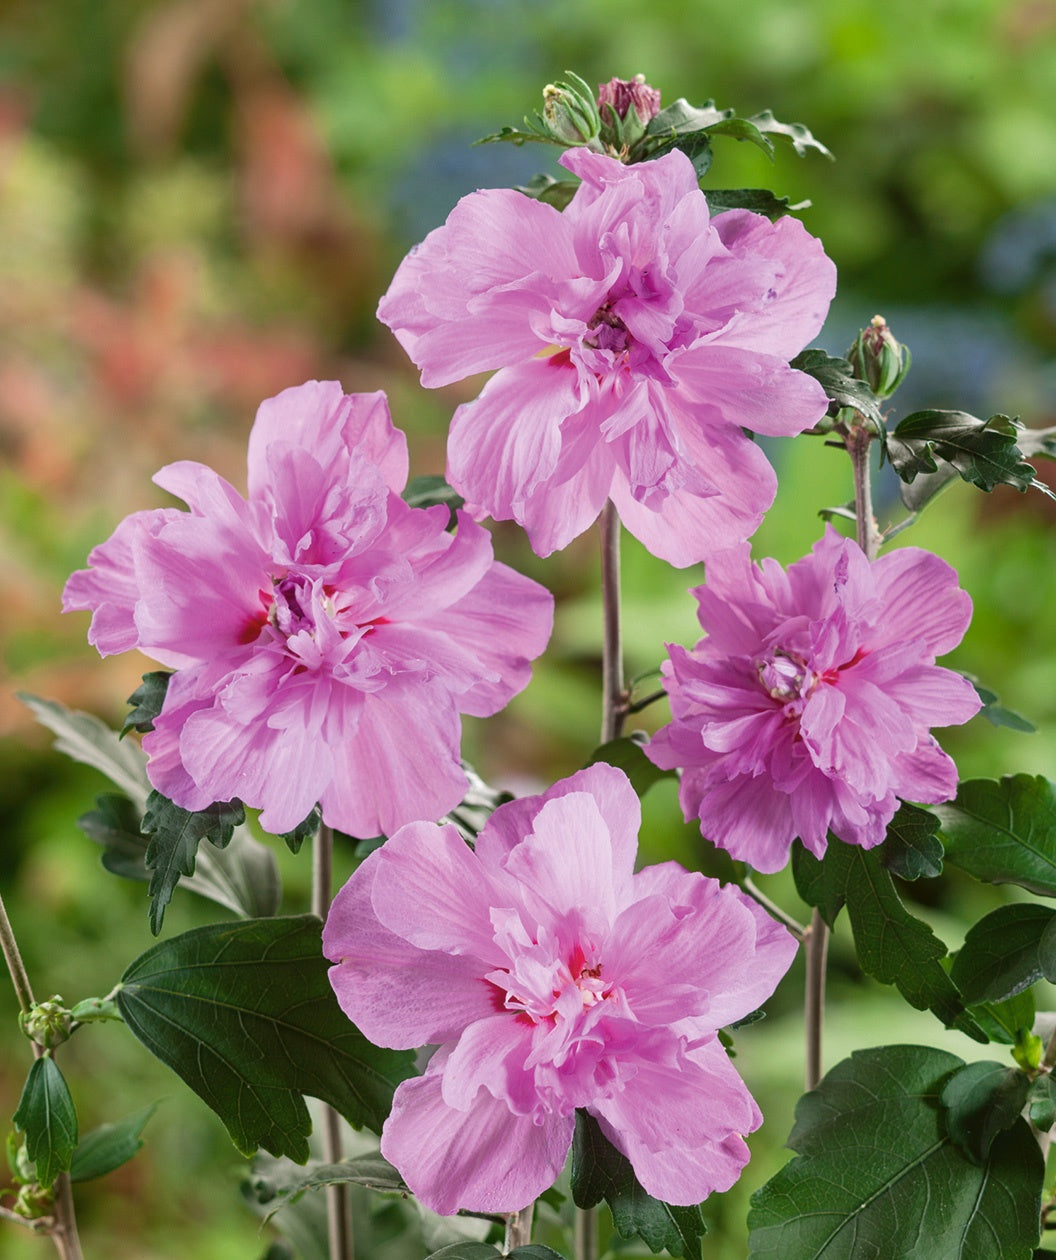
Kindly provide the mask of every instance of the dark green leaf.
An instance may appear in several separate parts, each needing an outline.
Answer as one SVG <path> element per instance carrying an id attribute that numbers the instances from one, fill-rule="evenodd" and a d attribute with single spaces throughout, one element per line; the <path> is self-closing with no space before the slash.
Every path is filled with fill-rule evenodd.
<path id="1" fill-rule="evenodd" d="M 939 821 L 932 813 L 903 801 L 888 827 L 886 838 L 880 850 L 881 860 L 886 868 L 902 879 L 912 881 L 922 878 L 933 878 L 941 875 L 943 862 L 943 846 L 937 835 Z"/>
<path id="2" fill-rule="evenodd" d="M 103 793 L 95 797 L 96 808 L 79 817 L 76 824 L 91 840 L 103 847 L 102 863 L 109 872 L 124 878 L 146 881 L 149 877 L 145 861 L 147 839 L 141 832 L 141 809 L 126 796 L 116 793 Z"/>
<path id="3" fill-rule="evenodd" d="M 977 1040 L 986 1041 L 986 1036 L 967 1012 L 956 988 L 939 961 L 949 952 L 930 927 L 907 911 L 876 849 L 867 850 L 831 838 L 825 856 L 820 862 L 797 844 L 793 851 L 793 874 L 800 896 L 817 907 L 831 927 L 842 905 L 847 906 L 860 966 L 865 973 L 885 983 L 894 984 L 912 1007 L 931 1010 L 947 1027 L 956 1026 Z"/>
<path id="4" fill-rule="evenodd" d="M 144 734 L 154 729 L 154 721 L 161 713 L 169 681 L 172 675 L 170 671 L 153 671 L 142 676 L 142 683 L 128 699 L 127 703 L 133 707 L 126 717 L 120 733 L 122 737 L 134 730 Z"/>
<path id="5" fill-rule="evenodd" d="M 471 1241 L 461 1241 L 444 1247 L 428 1256 L 425 1260 L 491 1260 L 502 1255 L 497 1248 L 487 1243 Z"/>
<path id="6" fill-rule="evenodd" d="M 947 860 L 981 881 L 998 884 L 1011 882 L 1041 895 L 1056 897 L 1056 797 L 1052 783 L 1041 776 L 1020 774 L 996 780 L 978 779 L 961 782 L 954 801 L 930 807 L 939 818 Z"/>
<path id="7" fill-rule="evenodd" d="M 924 410 L 905 417 L 885 439 L 885 454 L 903 481 L 912 482 L 917 475 L 938 473 L 943 461 L 952 467 L 961 478 L 989 493 L 997 484 L 1008 484 L 1023 492 L 1030 486 L 1047 490 L 1035 477 L 1033 467 L 1023 459 L 1017 440 L 1022 428 L 1016 421 L 999 414 L 984 420 L 957 410 Z"/>
<path id="8" fill-rule="evenodd" d="M 968 931 L 963 945 L 954 960 L 950 975 L 969 1003 L 1000 1001 L 1013 996 L 1042 978 L 1056 979 L 1056 938 L 1050 930 L 1056 921 L 1056 908 L 1039 904 L 1022 903 L 1003 906 L 988 914 Z"/>
<path id="9" fill-rule="evenodd" d="M 464 500 L 440 475 L 424 475 L 412 479 L 403 492 L 402 497 L 411 507 L 424 508 L 441 505 L 447 508 L 449 513 L 448 528 L 452 528 L 457 522 L 456 511 L 464 506 Z"/>
<path id="10" fill-rule="evenodd" d="M 774 145 L 753 122 L 747 119 L 733 117 L 716 123 L 708 128 L 706 134 L 710 136 L 724 136 L 741 141 L 746 141 L 753 144 L 772 158 L 774 151 Z"/>
<path id="11" fill-rule="evenodd" d="M 779 196 L 766 189 L 751 188 L 721 189 L 709 188 L 705 190 L 707 203 L 712 213 L 716 214 L 731 209 L 744 209 L 775 219 L 788 213 L 810 207 L 810 201 L 803 201 L 793 204 L 788 197 Z"/>
<path id="12" fill-rule="evenodd" d="M 969 1005 L 970 1012 L 986 1033 L 991 1041 L 1016 1047 L 1030 1037 L 1036 1011 L 1034 995 L 1030 989 L 1026 989 L 1014 996 L 997 1002 L 973 1003 Z"/>
<path id="13" fill-rule="evenodd" d="M 547 1246 L 539 1244 L 531 1244 L 519 1247 L 508 1253 L 508 1260 L 564 1260 L 560 1253 Z"/>
<path id="14" fill-rule="evenodd" d="M 580 181 L 569 179 L 558 180 L 546 173 L 538 173 L 525 185 L 516 185 L 516 190 L 531 198 L 547 203 L 559 211 L 564 210 L 572 199 L 580 185 Z"/>
<path id="15" fill-rule="evenodd" d="M 592 1208 L 604 1198 L 609 1205 L 616 1230 L 624 1239 L 639 1235 L 654 1254 L 666 1248 L 674 1256 L 699 1257 L 702 1238 L 706 1231 L 700 1208 L 669 1205 L 649 1196 L 639 1184 L 629 1160 L 604 1137 L 596 1120 L 585 1111 L 576 1112 L 576 1121 L 572 1152 L 571 1184 L 573 1200 L 579 1208 Z"/>
<path id="16" fill-rule="evenodd" d="M 749 1219 L 752 1260 L 889 1260 L 1026 1260 L 1038 1239 L 1043 1160 L 1029 1127 L 1021 1118 L 994 1140 L 985 1165 L 972 1164 L 945 1131 L 938 1095 L 950 1074 L 965 1065 L 957 1056 L 927 1047 L 893 1046 L 859 1052 L 835 1067 L 815 1090 L 800 1099 L 789 1144 L 798 1155 L 753 1196 Z"/>
<path id="17" fill-rule="evenodd" d="M 35 1163 L 37 1182 L 46 1189 L 51 1186 L 58 1175 L 68 1170 L 78 1138 L 76 1113 L 70 1093 L 62 1074 L 48 1052 L 33 1061 L 13 1119 L 14 1125 L 25 1134 L 28 1157 Z"/>
<path id="18" fill-rule="evenodd" d="M 1030 458 L 1037 455 L 1048 458 L 1056 458 L 1056 426 L 1040 429 L 1035 429 L 1024 426 L 1019 431 L 1017 442 L 1024 456 Z"/>
<path id="19" fill-rule="evenodd" d="M 75 760 L 91 766 L 100 771 L 136 803 L 144 802 L 150 788 L 146 776 L 146 757 L 136 742 L 123 742 L 118 734 L 93 715 L 68 709 L 60 703 L 44 700 L 26 693 L 18 693 L 18 698 L 32 710 L 38 721 L 56 735 L 55 748 Z"/>
<path id="20" fill-rule="evenodd" d="M 118 1122 L 99 1126 L 84 1136 L 74 1151 L 70 1167 L 70 1179 L 74 1182 L 86 1181 L 106 1175 L 132 1158 L 143 1145 L 141 1133 L 158 1105 L 152 1104 Z"/>
<path id="21" fill-rule="evenodd" d="M 141 827 L 150 838 L 145 853 L 146 868 L 150 871 L 149 893 L 151 900 L 149 920 L 152 933 L 157 936 L 161 930 L 165 911 L 180 877 L 194 875 L 199 842 L 206 840 L 218 848 L 224 848 L 232 837 L 235 826 L 244 822 L 245 814 L 240 802 L 217 803 L 202 811 L 188 811 L 178 806 L 155 790 L 149 796 Z"/>
<path id="22" fill-rule="evenodd" d="M 640 799 L 655 783 L 665 779 L 677 779 L 675 771 L 659 769 L 642 751 L 648 738 L 642 733 L 636 732 L 631 735 L 618 738 L 595 748 L 587 764 L 591 765 L 601 762 L 614 766 L 625 773 Z"/>
<path id="23" fill-rule="evenodd" d="M 883 419 L 879 402 L 868 384 L 855 376 L 853 367 L 847 359 L 833 357 L 819 349 L 806 349 L 791 361 L 791 366 L 811 376 L 820 383 L 831 403 L 830 411 L 846 407 L 852 408 L 882 427 Z"/>
<path id="24" fill-rule="evenodd" d="M 310 1095 L 330 1104 L 352 1124 L 379 1129 L 389 1111 L 394 1086 L 413 1073 L 414 1054 L 377 1049 L 342 1014 L 327 978 L 328 965 L 321 952 L 321 923 L 313 915 L 210 925 L 160 943 L 130 964 L 116 998 L 128 1027 L 147 1048 L 181 1077 L 221 1117 L 238 1149 L 247 1155 L 259 1147 L 302 1163 L 307 1160 L 310 1119 L 302 1095 Z"/>
<path id="25" fill-rule="evenodd" d="M 1031 1123 L 1040 1130 L 1046 1131 L 1056 1124 L 1056 1081 L 1051 1074 L 1044 1074 L 1033 1081 L 1028 1094 L 1028 1106 Z"/>
<path id="26" fill-rule="evenodd" d="M 944 1084 L 940 1098 L 944 1108 L 947 1134 L 975 1163 L 981 1165 L 985 1163 L 996 1137 L 1017 1122 L 1026 1102 L 1031 1082 L 1026 1073 L 997 1062 L 981 1061 L 968 1064 L 956 1071 Z"/>
<path id="27" fill-rule="evenodd" d="M 284 833 L 280 836 L 292 853 L 297 854 L 300 850 L 305 839 L 312 837 L 318 832 L 322 821 L 321 809 L 317 804 L 307 818 L 289 833 Z"/>

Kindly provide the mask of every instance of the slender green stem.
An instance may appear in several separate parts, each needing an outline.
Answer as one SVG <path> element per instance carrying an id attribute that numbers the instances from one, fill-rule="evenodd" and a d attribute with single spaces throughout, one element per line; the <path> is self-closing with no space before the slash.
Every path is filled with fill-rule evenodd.
<path id="1" fill-rule="evenodd" d="M 597 1252 L 596 1222 L 595 1209 L 577 1209 L 575 1217 L 574 1238 L 574 1254 L 575 1260 L 596 1260 Z"/>
<path id="2" fill-rule="evenodd" d="M 808 929 L 785 911 L 762 892 L 753 881 L 750 876 L 745 876 L 742 882 L 742 889 L 759 904 L 774 918 L 785 925 L 800 942 L 806 941 Z"/>
<path id="3" fill-rule="evenodd" d="M 354 1260 L 354 1244 L 349 1187 L 346 1183 L 326 1186 L 329 1252 L 329 1260 Z M 332 874 L 333 830 L 323 822 L 315 838 L 313 848 L 312 891 L 312 912 L 325 922 L 331 904 Z M 330 1106 L 324 1103 L 323 1109 L 322 1138 L 323 1156 L 325 1163 L 338 1163 L 342 1157 L 342 1144 L 339 1114 Z"/>
<path id="4" fill-rule="evenodd" d="M 531 1240 L 534 1207 L 534 1203 L 519 1211 L 509 1213 L 506 1219 L 505 1240 L 504 1251 L 508 1253 L 519 1247 L 528 1245 Z"/>
<path id="5" fill-rule="evenodd" d="M 815 908 L 804 938 L 806 963 L 805 1024 L 806 1045 L 805 1050 L 805 1087 L 808 1091 L 817 1087 L 822 1075 L 822 1038 L 824 1015 L 826 965 L 829 930 L 819 911 Z"/>
<path id="6" fill-rule="evenodd" d="M 851 428 L 844 442 L 851 457 L 853 467 L 857 540 L 858 544 L 870 562 L 876 558 L 881 539 L 873 513 L 871 489 L 870 446 L 874 435 L 863 425 Z"/>
<path id="7" fill-rule="evenodd" d="M 84 1260 L 79 1238 L 69 1176 L 63 1172 L 56 1179 L 54 1186 L 55 1201 L 52 1225 L 46 1231 L 52 1239 L 61 1260 Z M 0 944 L 22 1013 L 27 1015 L 35 1004 L 32 989 L 2 897 L 0 897 Z M 39 1058 L 43 1053 L 43 1048 L 33 1041 L 33 1054 Z"/>
<path id="8" fill-rule="evenodd" d="M 624 681 L 620 618 L 620 521 L 612 501 L 607 501 L 602 510 L 599 521 L 601 536 L 601 572 L 603 619 L 603 686 L 601 743 L 608 742 L 619 737 L 627 712 L 627 697 Z"/>

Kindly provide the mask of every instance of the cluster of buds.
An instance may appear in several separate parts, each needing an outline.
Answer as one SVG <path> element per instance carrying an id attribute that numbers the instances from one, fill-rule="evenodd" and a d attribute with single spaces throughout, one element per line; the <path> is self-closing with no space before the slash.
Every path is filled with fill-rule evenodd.
<path id="1" fill-rule="evenodd" d="M 551 139 L 572 146 L 583 146 L 618 156 L 625 153 L 645 135 L 649 122 L 660 111 L 660 93 L 645 82 L 644 75 L 639 74 L 630 80 L 613 79 L 600 85 L 596 97 L 584 80 L 569 72 L 567 81 L 547 84 L 543 91 L 542 123 Z"/>
<path id="2" fill-rule="evenodd" d="M 19 1022 L 22 1032 L 31 1040 L 46 1050 L 52 1049 L 68 1039 L 73 1027 L 73 1018 L 70 1011 L 66 1008 L 60 995 L 54 995 L 47 1000 L 36 1004 L 27 1012 L 19 1015 Z"/>
<path id="3" fill-rule="evenodd" d="M 910 355 L 907 347 L 895 339 L 883 317 L 876 314 L 867 327 L 861 331 L 848 352 L 848 358 L 858 379 L 866 381 L 878 399 L 885 399 L 892 395 L 905 378 L 910 366 Z"/>

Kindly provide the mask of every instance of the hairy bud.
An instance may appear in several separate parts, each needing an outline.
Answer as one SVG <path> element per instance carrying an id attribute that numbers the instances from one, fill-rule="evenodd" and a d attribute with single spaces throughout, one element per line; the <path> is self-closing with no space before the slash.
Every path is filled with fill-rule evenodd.
<path id="1" fill-rule="evenodd" d="M 883 317 L 876 314 L 867 328 L 861 331 L 848 353 L 848 358 L 858 378 L 867 382 L 878 398 L 886 398 L 893 394 L 904 378 L 910 367 L 910 355 L 907 347 L 895 339 Z"/>

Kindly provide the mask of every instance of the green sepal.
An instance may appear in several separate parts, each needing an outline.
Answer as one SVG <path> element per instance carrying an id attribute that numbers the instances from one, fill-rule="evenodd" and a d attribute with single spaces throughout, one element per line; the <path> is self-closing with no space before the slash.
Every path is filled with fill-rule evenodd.
<path id="1" fill-rule="evenodd" d="M 1056 981 L 1056 907 L 1033 903 L 1019 903 L 1003 906 L 991 912 L 970 928 L 952 966 L 951 977 L 969 1003 L 1000 1001 L 1014 996 L 1040 979 Z"/>
<path id="2" fill-rule="evenodd" d="M 128 698 L 127 703 L 133 707 L 126 716 L 120 732 L 122 738 L 134 729 L 143 734 L 154 730 L 154 721 L 161 713 L 170 679 L 172 675 L 171 671 L 153 671 L 142 675 L 142 684 Z"/>
<path id="3" fill-rule="evenodd" d="M 577 1109 L 572 1151 L 571 1181 L 572 1197 L 577 1207 L 584 1209 L 594 1207 L 603 1199 L 608 1203 L 616 1230 L 624 1239 L 639 1235 L 654 1254 L 665 1249 L 675 1256 L 699 1257 L 701 1244 L 706 1228 L 699 1206 L 674 1206 L 653 1198 L 639 1184 L 629 1160 L 605 1138 L 595 1118 L 585 1111 Z"/>
<path id="4" fill-rule="evenodd" d="M 236 827 L 245 821 L 244 809 L 239 801 L 217 803 L 201 811 L 187 811 L 154 790 L 148 798 L 141 829 L 149 838 L 145 854 L 145 863 L 150 875 L 149 894 L 151 899 L 149 921 L 151 931 L 156 937 L 161 932 L 165 910 L 181 877 L 194 875 L 199 843 L 205 840 L 222 850 L 229 842 Z"/>
<path id="5" fill-rule="evenodd" d="M 985 1163 L 996 1138 L 1018 1121 L 1026 1103 L 1031 1080 L 1024 1072 L 994 1061 L 980 1061 L 968 1064 L 954 1072 L 943 1085 L 939 1101 L 944 1109 L 946 1130 L 951 1140 L 961 1148 L 973 1163 L 981 1166 Z"/>
<path id="6" fill-rule="evenodd" d="M 73 1153 L 69 1171 L 71 1181 L 76 1182 L 91 1180 L 108 1174 L 130 1160 L 143 1145 L 141 1134 L 157 1107 L 156 1102 L 117 1122 L 104 1124 L 92 1130 L 81 1139 Z"/>
<path id="7" fill-rule="evenodd" d="M 930 808 L 939 818 L 947 860 L 981 881 L 994 884 L 1013 883 L 1042 896 L 1056 897 L 1056 788 L 1043 776 L 1019 774 L 998 780 L 976 779 L 961 782 L 954 800 Z"/>
<path id="8" fill-rule="evenodd" d="M 835 414 L 843 408 L 852 408 L 872 422 L 880 430 L 883 426 L 883 417 L 879 402 L 867 382 L 856 377 L 852 366 L 847 359 L 834 357 L 819 349 L 806 349 L 790 361 L 790 366 L 814 378 L 823 387 L 830 402 L 829 414 Z"/>
<path id="9" fill-rule="evenodd" d="M 824 858 L 819 861 L 798 842 L 793 848 L 792 868 L 797 890 L 808 904 L 816 906 L 831 928 L 843 906 L 847 906 L 859 964 L 866 974 L 885 983 L 895 985 L 907 1002 L 917 1009 L 929 1009 L 947 1027 L 956 1027 L 977 1041 L 985 1042 L 988 1038 L 966 1009 L 960 993 L 940 963 L 949 951 L 929 926 L 908 911 L 876 849 L 866 849 L 830 838 Z"/>
<path id="10" fill-rule="evenodd" d="M 965 1063 L 956 1056 L 930 1047 L 890 1046 L 857 1052 L 831 1070 L 816 1089 L 800 1098 L 788 1145 L 798 1154 L 753 1196 L 749 1219 L 751 1260 L 856 1260 L 865 1256 L 919 1260 L 956 1256 L 958 1260 L 993 1260 L 998 1239 L 1001 1260 L 1030 1260 L 1038 1238 L 1044 1163 L 1031 1130 L 1021 1117 L 994 1138 L 984 1164 L 973 1163 L 947 1133 L 940 1098 L 944 1085 Z M 884 1158 L 863 1158 L 863 1152 L 882 1153 Z"/>
<path id="11" fill-rule="evenodd" d="M 37 1182 L 45 1189 L 50 1188 L 58 1174 L 68 1171 L 78 1139 L 76 1111 L 67 1084 L 50 1053 L 46 1052 L 33 1061 L 12 1121 L 24 1133 L 27 1153 L 35 1165 Z"/>
<path id="12" fill-rule="evenodd" d="M 310 1095 L 330 1104 L 352 1124 L 379 1129 L 388 1113 L 395 1087 L 414 1072 L 414 1053 L 379 1049 L 366 1040 L 341 1011 L 328 978 L 329 965 L 321 951 L 321 923 L 314 915 L 209 925 L 159 943 L 128 966 L 117 994 L 118 1006 L 131 1032 L 211 1107 L 225 1124 L 236 1147 L 247 1155 L 260 1148 L 303 1164 L 309 1156 L 310 1119 L 303 1095 Z"/>

